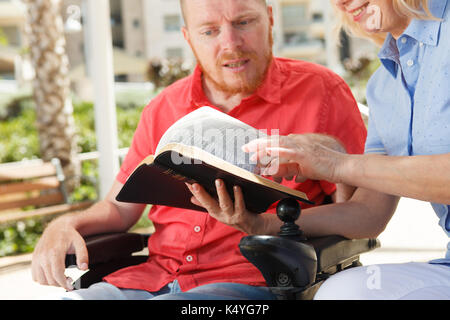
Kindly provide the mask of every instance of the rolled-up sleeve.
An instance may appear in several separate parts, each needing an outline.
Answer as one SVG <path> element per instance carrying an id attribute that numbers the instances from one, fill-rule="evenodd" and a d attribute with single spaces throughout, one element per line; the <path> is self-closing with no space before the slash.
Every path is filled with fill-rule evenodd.
<path id="1" fill-rule="evenodd" d="M 364 153 L 367 154 L 382 154 L 386 155 L 387 153 L 385 148 L 378 133 L 372 117 L 369 116 L 368 129 L 367 136 L 365 144 L 365 148 Z"/>

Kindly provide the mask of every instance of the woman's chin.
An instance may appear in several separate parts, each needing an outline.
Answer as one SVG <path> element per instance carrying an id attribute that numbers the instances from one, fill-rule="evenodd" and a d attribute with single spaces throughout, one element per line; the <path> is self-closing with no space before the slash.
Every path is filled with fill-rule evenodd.
<path id="1" fill-rule="evenodd" d="M 380 30 L 382 29 L 372 28 L 367 28 L 363 29 L 368 33 L 371 34 L 375 34 L 383 31 Z"/>

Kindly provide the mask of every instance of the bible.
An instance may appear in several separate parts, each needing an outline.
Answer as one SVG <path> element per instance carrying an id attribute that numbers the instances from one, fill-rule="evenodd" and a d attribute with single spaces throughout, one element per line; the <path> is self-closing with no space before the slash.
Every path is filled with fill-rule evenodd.
<path id="1" fill-rule="evenodd" d="M 300 201 L 312 204 L 303 192 L 285 186 L 260 175 L 260 169 L 255 162 L 250 161 L 250 155 L 240 149 L 243 145 L 254 139 L 265 137 L 267 133 L 262 130 L 258 130 L 228 115 L 210 107 L 201 107 L 186 115 L 170 126 L 163 135 L 158 144 L 154 155 L 147 156 L 134 170 L 127 180 L 117 196 L 116 201 L 162 205 L 201 211 L 207 211 L 191 202 L 192 195 L 185 183 L 199 183 L 209 194 L 217 199 L 215 184 L 215 179 L 222 179 L 233 200 L 233 186 L 238 185 L 242 190 L 247 210 L 256 213 L 265 212 L 274 203 L 285 198 L 293 198 Z"/>

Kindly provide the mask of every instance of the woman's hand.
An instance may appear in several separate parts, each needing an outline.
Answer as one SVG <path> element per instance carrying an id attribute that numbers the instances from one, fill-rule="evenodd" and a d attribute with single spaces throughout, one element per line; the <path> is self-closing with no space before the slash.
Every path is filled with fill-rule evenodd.
<path id="1" fill-rule="evenodd" d="M 206 192 L 202 186 L 196 183 L 191 185 L 186 182 L 186 185 L 193 195 L 191 202 L 206 209 L 211 216 L 221 222 L 248 234 L 262 234 L 265 232 L 264 223 L 262 215 L 250 212 L 246 209 L 244 199 L 241 188 L 237 186 L 233 186 L 234 198 L 234 204 L 229 194 L 224 183 L 220 178 L 215 181 L 218 197 L 218 201 L 213 198 Z"/>
<path id="2" fill-rule="evenodd" d="M 243 151 L 255 153 L 250 158 L 251 161 L 257 161 L 258 165 L 263 168 L 262 175 L 271 175 L 276 181 L 280 182 L 283 177 L 288 180 L 292 180 L 295 175 L 295 182 L 302 182 L 307 179 L 320 180 L 325 180 L 336 183 L 340 182 L 339 175 L 339 171 L 345 157 L 345 148 L 335 138 L 321 134 L 293 134 L 286 136 L 273 136 L 266 138 L 254 140 L 243 146 Z"/>

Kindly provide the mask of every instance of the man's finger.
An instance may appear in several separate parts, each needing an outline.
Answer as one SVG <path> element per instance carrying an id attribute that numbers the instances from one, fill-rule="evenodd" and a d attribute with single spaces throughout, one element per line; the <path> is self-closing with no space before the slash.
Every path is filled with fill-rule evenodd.
<path id="1" fill-rule="evenodd" d="M 235 186 L 233 187 L 234 197 L 234 208 L 236 212 L 241 213 L 247 210 L 246 209 L 246 208 L 244 199 L 242 191 L 240 187 L 239 186 Z"/>
<path id="2" fill-rule="evenodd" d="M 48 285 L 48 283 L 43 270 L 40 266 L 35 266 L 37 267 L 33 267 L 32 272 L 32 279 L 36 282 L 42 285 Z"/>
<path id="3" fill-rule="evenodd" d="M 48 261 L 43 264 L 44 275 L 46 279 L 47 285 L 54 286 L 59 286 L 58 282 L 54 279 L 53 272 L 52 264 L 51 261 Z"/>
<path id="4" fill-rule="evenodd" d="M 67 279 L 64 273 L 65 269 L 64 257 L 59 257 L 55 255 L 52 255 L 50 259 L 51 274 L 52 278 L 59 286 L 64 288 L 67 290 L 73 290 L 72 284 L 67 282 Z"/>
<path id="5" fill-rule="evenodd" d="M 220 179 L 216 179 L 215 183 L 218 197 L 219 205 L 219 206 L 223 212 L 224 211 L 228 212 L 233 209 L 233 202 L 227 190 L 224 182 Z"/>
<path id="6" fill-rule="evenodd" d="M 81 270 L 86 270 L 88 269 L 89 261 L 88 253 L 85 241 L 84 240 L 80 234 L 79 236 L 74 238 L 73 243 L 73 244 L 75 251 L 77 263 L 77 267 Z"/>
<path id="7" fill-rule="evenodd" d="M 191 202 L 196 205 L 202 207 L 203 207 L 201 203 L 194 197 L 196 196 L 192 196 L 191 198 Z"/>
<path id="8" fill-rule="evenodd" d="M 220 211 L 220 208 L 216 200 L 209 195 L 204 189 L 202 186 L 197 183 L 193 183 L 189 188 L 191 192 L 201 204 L 201 206 L 205 208 L 209 213 L 214 213 Z"/>

